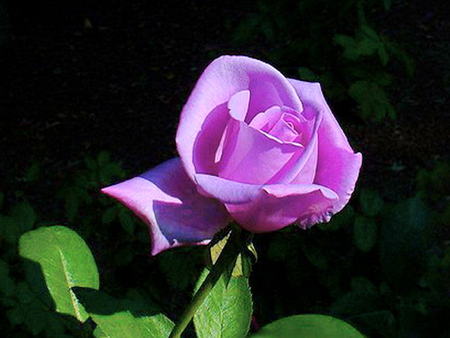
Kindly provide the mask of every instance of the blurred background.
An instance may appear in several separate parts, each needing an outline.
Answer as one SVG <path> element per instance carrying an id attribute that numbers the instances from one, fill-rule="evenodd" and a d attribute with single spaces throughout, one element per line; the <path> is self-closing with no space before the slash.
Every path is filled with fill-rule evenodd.
<path id="1" fill-rule="evenodd" d="M 203 264 L 204 248 L 182 248 L 150 258 L 147 228 L 128 211 L 97 192 L 100 187 L 140 173 L 176 155 L 174 138 L 181 109 L 203 69 L 215 58 L 224 54 L 248 55 L 270 63 L 289 77 L 320 82 L 330 105 L 356 151 L 363 152 L 363 166 L 356 193 L 349 206 L 330 223 L 304 232 L 290 227 L 278 233 L 254 237 L 260 256 L 252 275 L 256 322 L 259 326 L 286 315 L 313 312 L 331 313 L 351 321 L 371 337 L 450 337 L 448 320 L 450 281 L 450 112 L 448 105 L 450 90 L 450 25 L 448 5 L 441 1 L 367 0 L 326 0 L 176 1 L 112 0 L 106 1 L 0 0 L 0 303 L 2 307 L 0 323 L 9 337 L 76 335 L 74 323 L 53 315 L 25 294 L 27 289 L 16 244 L 21 234 L 40 225 L 64 224 L 78 231 L 88 243 L 100 268 L 103 290 L 121 298 L 134 291 L 176 320 L 187 301 Z"/>

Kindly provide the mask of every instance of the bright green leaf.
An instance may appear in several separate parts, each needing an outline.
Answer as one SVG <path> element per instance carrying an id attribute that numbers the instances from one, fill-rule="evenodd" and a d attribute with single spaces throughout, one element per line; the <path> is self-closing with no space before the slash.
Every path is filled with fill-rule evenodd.
<path id="1" fill-rule="evenodd" d="M 377 238 L 377 225 L 374 219 L 358 215 L 355 219 L 354 227 L 353 229 L 354 241 L 355 245 L 360 251 L 364 252 L 368 252 L 375 246 Z"/>
<path id="2" fill-rule="evenodd" d="M 232 271 L 230 271 L 229 276 L 238 277 L 249 277 L 251 272 L 252 264 L 257 258 L 257 253 L 253 243 L 249 243 L 244 251 L 239 254 L 237 258 L 234 266 Z M 228 240 L 230 234 L 229 233 L 211 246 L 209 251 L 210 255 L 210 259 L 211 265 L 215 263 L 220 255 Z"/>
<path id="3" fill-rule="evenodd" d="M 54 307 L 57 312 L 74 316 L 82 323 L 89 317 L 71 289 L 73 287 L 88 287 L 96 289 L 99 287 L 99 278 L 97 268 L 91 252 L 82 238 L 76 232 L 66 227 L 58 226 L 44 227 L 25 233 L 19 240 L 19 251 L 21 256 L 26 259 L 27 277 L 29 284 L 33 286 L 39 295 L 50 307 Z"/>
<path id="4" fill-rule="evenodd" d="M 253 338 L 335 338 L 364 338 L 364 336 L 348 323 L 337 318 L 330 316 L 318 314 L 307 314 L 303 315 L 297 315 L 283 318 L 275 321 L 265 326 L 260 330 L 249 337 Z"/>
<path id="5" fill-rule="evenodd" d="M 140 315 L 135 317 L 132 312 L 133 305 L 130 308 L 130 299 L 125 302 L 116 299 L 100 291 L 84 288 L 75 288 L 74 291 L 81 300 L 89 314 L 97 325 L 97 330 L 93 333 L 97 337 L 122 338 L 163 338 L 168 337 L 174 326 L 172 321 L 162 314 L 155 314 L 151 316 Z"/>
<path id="6" fill-rule="evenodd" d="M 208 338 L 212 337 L 223 338 L 241 338 L 246 337 L 249 329 L 252 312 L 252 299 L 248 279 L 244 277 L 231 277 L 228 282 L 226 277 L 223 274 L 194 316 L 194 323 L 198 338 Z M 206 277 L 209 271 L 206 268 L 198 280 L 197 290 Z"/>

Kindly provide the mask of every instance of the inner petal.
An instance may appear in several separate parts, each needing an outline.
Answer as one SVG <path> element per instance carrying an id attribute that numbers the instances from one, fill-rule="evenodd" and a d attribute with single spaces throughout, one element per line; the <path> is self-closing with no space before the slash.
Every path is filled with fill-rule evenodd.
<path id="1" fill-rule="evenodd" d="M 267 133 L 274 127 L 277 122 L 281 117 L 283 113 L 279 106 L 273 106 L 267 110 L 259 113 L 250 121 L 249 126 L 255 129 L 260 130 Z"/>
<path id="2" fill-rule="evenodd" d="M 292 157 L 299 152 L 303 152 L 303 148 L 300 144 L 294 143 L 284 143 L 279 140 L 251 127 L 244 122 L 231 119 L 227 128 L 227 136 L 224 141 L 222 152 L 218 166 L 218 176 L 224 178 L 238 182 L 253 184 L 263 184 L 275 176 Z"/>
<path id="3" fill-rule="evenodd" d="M 307 119 L 304 118 L 302 114 L 289 107 L 285 107 L 273 106 L 267 110 L 256 115 L 250 122 L 249 126 L 255 129 L 259 130 L 272 136 L 283 142 L 294 142 L 302 144 L 306 144 L 310 137 L 310 132 L 311 126 Z"/>
<path id="4" fill-rule="evenodd" d="M 250 93 L 248 90 L 244 90 L 238 92 L 232 96 L 228 102 L 228 108 L 230 111 L 230 116 L 237 120 L 242 121 L 245 119 L 248 109 L 250 98 Z"/>
<path id="5" fill-rule="evenodd" d="M 300 119 L 293 115 L 285 113 L 283 113 L 280 118 L 273 127 L 268 133 L 269 134 L 277 138 L 283 142 L 295 142 L 299 140 L 301 136 L 301 132 L 302 128 L 299 128 L 301 124 Z"/>

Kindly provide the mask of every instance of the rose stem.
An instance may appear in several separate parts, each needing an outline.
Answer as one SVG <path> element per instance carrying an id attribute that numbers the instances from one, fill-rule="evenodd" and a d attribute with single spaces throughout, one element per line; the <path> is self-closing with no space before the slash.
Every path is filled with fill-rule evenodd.
<path id="1" fill-rule="evenodd" d="M 237 225 L 231 229 L 231 233 L 219 257 L 206 278 L 194 296 L 191 302 L 184 311 L 168 338 L 179 338 L 189 324 L 197 310 L 209 294 L 220 277 L 228 268 L 232 268 L 242 248 L 242 243 L 245 242 L 241 237 L 242 230 Z"/>

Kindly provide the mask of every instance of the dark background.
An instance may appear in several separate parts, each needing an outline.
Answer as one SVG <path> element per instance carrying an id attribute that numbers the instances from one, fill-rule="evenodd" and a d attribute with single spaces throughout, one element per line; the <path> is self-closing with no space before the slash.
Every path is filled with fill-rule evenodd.
<path id="1" fill-rule="evenodd" d="M 6 1 L 9 15 L 8 41 L 2 44 L 0 55 L 1 89 L 0 93 L 1 171 L 10 175 L 27 165 L 33 158 L 52 164 L 76 160 L 81 152 L 110 151 L 115 158 L 137 171 L 145 169 L 175 155 L 174 138 L 179 112 L 202 69 L 214 58 L 222 54 L 245 54 L 262 59 L 272 47 L 255 40 L 239 45 L 233 43 L 234 28 L 255 8 L 251 1 L 244 5 L 234 1 L 118 1 Z M 418 166 L 426 165 L 435 158 L 449 155 L 449 126 L 448 93 L 450 29 L 445 3 L 413 1 L 400 3 L 387 14 L 378 15 L 377 20 L 382 29 L 407 44 L 408 50 L 417 61 L 417 69 L 413 79 L 396 84 L 403 97 L 393 96 L 393 102 L 399 110 L 399 120 L 379 123 L 360 123 L 356 120 L 342 121 L 355 148 L 364 153 L 364 177 L 378 184 L 377 177 L 390 174 L 392 165 L 404 167 L 403 173 L 412 172 Z M 334 109 L 339 119 L 345 108 Z M 297 76 L 285 68 L 286 75 Z M 305 66 L 300 59 L 296 66 Z"/>

